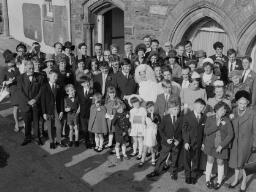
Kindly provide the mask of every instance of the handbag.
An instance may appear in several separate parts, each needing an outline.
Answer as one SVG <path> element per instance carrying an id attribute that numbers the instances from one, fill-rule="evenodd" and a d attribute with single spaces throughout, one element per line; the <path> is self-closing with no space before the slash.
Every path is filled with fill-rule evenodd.
<path id="1" fill-rule="evenodd" d="M 248 159 L 246 164 L 244 165 L 244 169 L 247 176 L 251 174 L 252 174 L 256 173 L 256 158 L 252 156 L 256 156 L 256 153 L 251 153 Z M 249 161 L 252 160 L 254 161 Z"/>
<path id="2" fill-rule="evenodd" d="M 2 102 L 5 98 L 9 97 L 10 93 L 8 87 L 7 87 L 3 85 L 0 92 L 0 102 Z"/>

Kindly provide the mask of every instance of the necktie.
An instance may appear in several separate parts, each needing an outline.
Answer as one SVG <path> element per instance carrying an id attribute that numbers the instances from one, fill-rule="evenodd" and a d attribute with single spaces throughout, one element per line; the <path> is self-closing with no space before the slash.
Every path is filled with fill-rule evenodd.
<path id="1" fill-rule="evenodd" d="M 167 93 L 165 96 L 166 102 L 167 102 L 169 97 Z"/>
<path id="2" fill-rule="evenodd" d="M 29 75 L 29 80 L 31 84 L 33 79 L 33 78 L 32 74 L 30 77 Z"/>
<path id="3" fill-rule="evenodd" d="M 198 114 L 197 113 L 197 117 L 196 117 L 199 124 L 200 119 L 200 115 Z"/>
<path id="4" fill-rule="evenodd" d="M 88 92 L 88 90 L 86 89 L 84 89 L 84 95 L 87 96 Z"/>
<path id="5" fill-rule="evenodd" d="M 173 116 L 173 124 L 177 123 L 176 122 L 176 116 Z"/>
<path id="6" fill-rule="evenodd" d="M 245 80 L 245 77 L 246 71 L 244 71 L 242 77 L 242 82 L 246 81 Z"/>

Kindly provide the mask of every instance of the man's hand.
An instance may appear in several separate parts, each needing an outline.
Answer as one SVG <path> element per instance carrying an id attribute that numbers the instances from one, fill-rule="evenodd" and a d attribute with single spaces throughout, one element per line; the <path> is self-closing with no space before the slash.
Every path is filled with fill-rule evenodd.
<path id="1" fill-rule="evenodd" d="M 61 120 L 63 117 L 63 112 L 60 112 L 59 116 L 59 120 Z"/>
<path id="2" fill-rule="evenodd" d="M 176 146 L 180 145 L 179 144 L 179 141 L 175 139 L 174 144 Z"/>
<path id="3" fill-rule="evenodd" d="M 35 99 L 30 99 L 32 100 L 28 101 L 28 104 L 32 106 L 35 106 L 33 105 L 37 102 L 36 101 Z"/>
<path id="4" fill-rule="evenodd" d="M 65 108 L 65 112 L 69 112 L 71 109 L 72 108 L 69 107 Z"/>
<path id="5" fill-rule="evenodd" d="M 189 151 L 190 149 L 190 145 L 187 143 L 186 142 L 184 146 L 185 150 Z"/>
<path id="6" fill-rule="evenodd" d="M 172 144 L 173 140 L 174 139 L 167 139 L 167 143 L 170 144 Z"/>
<path id="7" fill-rule="evenodd" d="M 43 114 L 43 116 L 44 120 L 48 120 L 47 115 L 48 114 Z"/>
<path id="8" fill-rule="evenodd" d="M 222 146 L 219 145 L 216 150 L 217 153 L 221 153 L 222 149 Z"/>

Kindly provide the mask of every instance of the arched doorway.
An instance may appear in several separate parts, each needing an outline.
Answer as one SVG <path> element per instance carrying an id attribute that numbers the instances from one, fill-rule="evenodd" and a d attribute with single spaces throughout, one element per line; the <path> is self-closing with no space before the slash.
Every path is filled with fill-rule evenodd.
<path id="1" fill-rule="evenodd" d="M 214 54 L 213 44 L 217 41 L 219 41 L 223 43 L 224 47 L 224 53 L 226 53 L 228 49 L 232 47 L 232 44 L 230 38 L 222 26 L 210 17 L 204 17 L 191 25 L 188 29 L 184 34 L 182 38 L 182 40 L 189 40 L 192 42 L 194 51 L 195 50 L 202 50 L 206 51 L 207 55 L 209 56 Z"/>
<path id="2" fill-rule="evenodd" d="M 109 49 L 111 44 L 116 44 L 119 48 L 121 53 L 123 52 L 124 48 L 124 3 L 120 0 L 94 0 L 90 1 L 86 0 L 83 4 L 83 8 L 86 21 L 83 21 L 88 25 L 93 26 L 92 33 L 88 39 L 91 39 L 89 44 L 92 48 L 92 45 L 98 42 L 103 44 L 104 49 Z"/>

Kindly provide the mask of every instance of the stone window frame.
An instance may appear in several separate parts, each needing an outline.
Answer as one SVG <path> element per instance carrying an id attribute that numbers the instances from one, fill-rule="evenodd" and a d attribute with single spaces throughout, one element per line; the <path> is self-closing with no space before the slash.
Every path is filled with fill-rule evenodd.
<path id="1" fill-rule="evenodd" d="M 43 8 L 44 18 L 45 21 L 53 22 L 54 21 L 54 17 L 52 16 L 54 16 L 53 11 L 54 11 L 52 3 L 52 0 L 44 0 Z"/>

